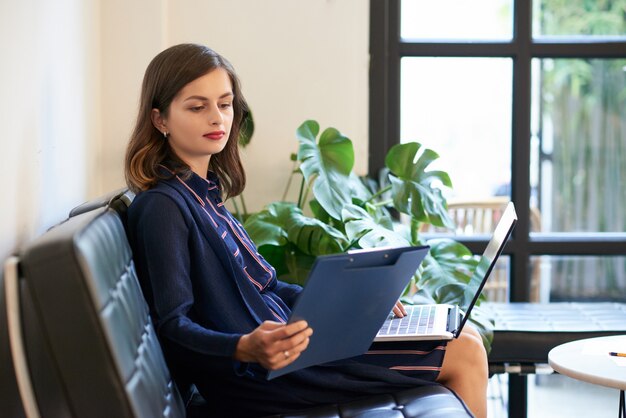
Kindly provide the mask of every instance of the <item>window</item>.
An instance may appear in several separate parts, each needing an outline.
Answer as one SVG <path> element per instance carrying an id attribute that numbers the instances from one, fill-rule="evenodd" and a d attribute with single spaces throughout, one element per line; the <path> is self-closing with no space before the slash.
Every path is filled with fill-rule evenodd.
<path id="1" fill-rule="evenodd" d="M 511 199 L 515 202 L 519 220 L 498 271 L 509 278 L 507 301 L 626 301 L 626 0 L 543 0 L 525 1 L 503 0 L 370 0 L 370 174 L 375 176 L 384 165 L 386 150 L 400 142 L 417 141 L 440 153 L 439 166 L 450 174 L 454 187 L 447 199 L 456 201 L 454 210 L 463 210 L 463 200 L 479 200 L 486 203 Z M 555 376 L 533 376 L 537 382 L 528 389 L 526 376 L 504 375 L 503 380 L 508 382 L 508 408 L 512 416 L 525 416 L 540 397 L 540 377 L 553 380 Z M 483 251 L 487 239 L 475 229 L 464 227 L 457 238 L 477 254 Z M 564 398 L 568 402 L 581 396 L 577 388 Z M 580 398 L 598 417 L 601 411 Z M 500 296 L 503 290 L 497 286 L 490 292 Z"/>
<path id="2" fill-rule="evenodd" d="M 626 94 L 626 0 L 589 1 L 440 0 L 371 0 L 370 143 L 369 172 L 375 176 L 383 166 L 386 152 L 395 143 L 417 141 L 440 153 L 439 168 L 449 172 L 454 185 L 448 200 L 482 200 L 500 196 L 514 200 L 520 218 L 513 236 L 505 251 L 509 256 L 509 299 L 513 301 L 539 300 L 626 300 Z M 485 236 L 472 234 L 457 238 L 478 254 L 486 244 Z"/>

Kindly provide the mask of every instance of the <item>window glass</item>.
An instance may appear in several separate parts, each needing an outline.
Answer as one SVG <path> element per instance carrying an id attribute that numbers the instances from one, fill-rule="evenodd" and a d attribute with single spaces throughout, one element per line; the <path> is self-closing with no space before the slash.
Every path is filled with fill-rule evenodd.
<path id="1" fill-rule="evenodd" d="M 511 40 L 513 31 L 512 18 L 512 6 L 513 0 L 441 0 L 437 1 L 427 0 L 401 0 L 401 37 L 405 39 L 452 40 L 465 40 L 469 39 L 482 40 Z"/>
<path id="2" fill-rule="evenodd" d="M 532 256 L 531 261 L 531 286 L 535 282 L 542 302 L 587 301 L 605 301 L 626 302 L 626 256 Z"/>
<path id="3" fill-rule="evenodd" d="M 534 0 L 533 5 L 533 33 L 534 37 L 547 36 L 581 36 L 626 37 L 626 0 L 599 0 L 595 1 L 581 0 Z"/>
<path id="4" fill-rule="evenodd" d="M 537 216 L 534 231 L 551 232 L 626 232 L 626 117 L 626 59 L 534 59 L 532 63 L 533 95 L 532 104 L 531 171 L 531 206 Z"/>
<path id="5" fill-rule="evenodd" d="M 510 264 L 510 256 L 505 255 L 501 255 L 495 265 L 483 289 L 482 294 L 486 297 L 488 302 L 509 302 L 509 290 Z"/>
<path id="6" fill-rule="evenodd" d="M 426 58 L 406 57 L 401 60 L 401 143 L 418 142 L 438 153 L 441 157 L 431 165 L 430 169 L 444 170 L 450 175 L 454 189 L 444 191 L 447 198 L 456 201 L 487 201 L 497 196 L 503 196 L 505 201 L 510 197 L 511 145 L 512 60 L 507 58 Z"/>

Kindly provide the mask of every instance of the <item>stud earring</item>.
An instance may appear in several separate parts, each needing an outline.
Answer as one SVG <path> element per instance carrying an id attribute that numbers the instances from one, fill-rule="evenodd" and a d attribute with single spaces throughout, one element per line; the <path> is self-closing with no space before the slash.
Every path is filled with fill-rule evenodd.
<path id="1" fill-rule="evenodd" d="M 168 136 L 168 132 L 167 131 L 163 131 L 163 135 L 166 140 Z"/>

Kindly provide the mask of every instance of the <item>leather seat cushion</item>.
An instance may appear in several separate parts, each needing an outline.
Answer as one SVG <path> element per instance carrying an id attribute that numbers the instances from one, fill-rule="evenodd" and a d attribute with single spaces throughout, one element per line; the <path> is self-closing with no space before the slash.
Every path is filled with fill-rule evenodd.
<path id="1" fill-rule="evenodd" d="M 453 392 L 442 386 L 436 385 L 415 388 L 388 395 L 372 396 L 346 403 L 335 405 L 327 405 L 309 409 L 300 412 L 277 415 L 265 418 L 394 418 L 444 418 L 471 417 L 471 414 Z M 187 418 L 198 418 L 207 416 L 202 401 L 190 403 Z"/>

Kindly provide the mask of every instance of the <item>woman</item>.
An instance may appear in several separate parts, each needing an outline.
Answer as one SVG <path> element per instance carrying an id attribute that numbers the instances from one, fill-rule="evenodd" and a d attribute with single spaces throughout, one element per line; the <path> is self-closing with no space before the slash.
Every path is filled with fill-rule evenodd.
<path id="1" fill-rule="evenodd" d="M 371 394 L 392 392 L 420 385 L 442 383 L 456 392 L 477 417 L 486 416 L 487 369 L 485 352 L 478 334 L 471 329 L 452 342 L 411 343 L 407 346 L 376 344 L 369 352 L 357 358 L 306 368 L 269 381 L 264 378 L 267 370 L 279 369 L 293 362 L 307 347 L 312 331 L 304 321 L 286 324 L 290 309 L 301 288 L 277 280 L 274 269 L 262 258 L 242 227 L 223 205 L 222 196 L 229 198 L 241 193 L 245 184 L 245 174 L 239 158 L 237 138 L 247 107 L 234 69 L 224 58 L 208 48 L 193 44 L 181 44 L 159 53 L 148 66 L 143 82 L 138 119 L 126 153 L 125 171 L 128 187 L 138 194 L 128 212 L 128 230 L 138 274 L 165 354 L 175 375 L 193 382 L 217 415 L 255 416 L 303 409 L 318 404 L 340 402 Z M 400 302 L 394 309 L 397 316 L 404 315 Z"/>

